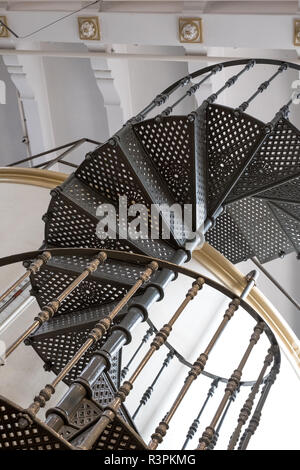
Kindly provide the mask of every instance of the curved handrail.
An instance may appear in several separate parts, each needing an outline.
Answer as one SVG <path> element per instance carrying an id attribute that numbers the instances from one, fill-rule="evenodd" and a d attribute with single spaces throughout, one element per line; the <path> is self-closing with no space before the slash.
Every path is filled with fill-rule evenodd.
<path id="1" fill-rule="evenodd" d="M 207 73 L 210 73 L 217 65 L 221 65 L 223 69 L 224 68 L 248 64 L 250 59 L 239 59 L 215 63 L 206 67 L 199 69 L 180 79 L 170 85 L 160 93 L 158 94 L 156 98 L 149 103 L 146 107 L 137 114 L 136 118 L 140 118 L 144 119 L 146 115 L 158 105 L 164 103 L 169 96 L 181 86 L 187 84 L 191 80 L 199 77 Z M 291 62 L 275 59 L 254 58 L 250 60 L 256 64 L 267 65 L 281 65 L 286 64 L 288 68 L 300 71 L 300 65 L 295 63 Z"/>
<path id="2" fill-rule="evenodd" d="M 268 325 L 275 335 L 280 345 L 295 371 L 300 378 L 300 347 L 298 338 L 280 314 L 266 297 L 255 287 L 248 297 L 247 301 L 260 315 Z M 245 280 L 243 274 L 228 260 L 216 250 L 207 243 L 205 243 L 201 250 L 195 250 L 192 257 L 198 261 L 221 281 L 227 287 L 238 294 L 245 285 Z M 68 176 L 67 174 L 44 170 L 38 170 L 30 168 L 16 168 L 10 169 L 4 168 L 0 168 L 0 182 L 20 184 L 25 184 L 52 189 L 63 182 Z M 34 252 L 31 252 L 32 257 Z"/>
<path id="3" fill-rule="evenodd" d="M 133 264 L 137 264 L 148 265 L 149 261 L 156 261 L 160 269 L 168 269 L 176 273 L 185 275 L 196 280 L 200 276 L 205 280 L 205 284 L 218 291 L 229 298 L 234 299 L 236 295 L 240 296 L 240 293 L 236 294 L 217 282 L 204 275 L 180 265 L 175 264 L 171 262 L 138 254 L 122 251 L 100 249 L 107 255 L 107 259 L 113 259 Z M 51 253 L 52 257 L 57 256 L 93 256 L 99 254 L 99 249 L 93 248 L 47 248 L 47 251 Z M 0 258 L 0 267 L 2 267 L 19 262 L 35 259 L 43 253 L 43 249 L 35 251 L 20 253 Z M 240 298 L 240 306 L 258 322 L 262 319 L 256 310 L 249 305 L 246 301 Z M 272 345 L 277 345 L 276 338 L 270 328 L 266 328 L 265 333 Z M 202 374 L 214 379 L 217 378 L 223 382 L 228 382 L 226 378 L 217 376 L 204 370 Z M 275 354 L 275 362 L 280 364 L 280 354 L 279 349 Z M 244 381 L 240 385 L 252 386 L 256 381 Z M 166 344 L 169 349 L 174 349 L 170 344 Z M 244 277 L 244 284 L 247 284 L 247 282 Z M 177 353 L 177 357 L 182 356 Z"/>
<path id="4" fill-rule="evenodd" d="M 268 325 L 276 337 L 281 348 L 297 374 L 300 378 L 300 345 L 299 340 L 291 328 L 272 304 L 257 287 L 254 287 L 247 297 L 247 301 L 261 316 Z M 244 275 L 228 260 L 219 252 L 207 243 L 205 243 L 201 250 L 195 250 L 192 257 L 208 270 L 228 288 L 236 293 L 240 292 L 241 286 L 244 282 Z"/>
<path id="5" fill-rule="evenodd" d="M 0 183 L 4 183 L 23 184 L 52 189 L 64 182 L 68 175 L 63 173 L 47 170 L 36 169 L 32 168 L 16 168 L 0 167 Z"/>
<path id="6" fill-rule="evenodd" d="M 282 65 L 284 62 L 288 67 L 300 71 L 300 65 L 294 63 L 276 59 L 272 59 L 254 58 L 253 60 L 255 64 L 268 65 Z M 241 65 L 245 65 L 249 62 L 249 58 L 245 59 L 241 59 L 226 61 L 220 63 L 224 68 L 228 67 Z M 196 78 L 210 71 L 216 66 L 216 62 L 214 64 L 197 70 L 188 75 L 192 79 Z M 162 94 L 167 94 L 172 93 L 173 89 L 177 88 L 180 83 L 183 79 L 179 79 L 163 91 Z"/>

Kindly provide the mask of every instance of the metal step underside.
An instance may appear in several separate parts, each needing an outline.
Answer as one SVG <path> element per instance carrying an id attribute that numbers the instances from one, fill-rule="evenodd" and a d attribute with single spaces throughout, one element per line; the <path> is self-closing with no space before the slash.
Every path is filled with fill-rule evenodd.
<path id="1" fill-rule="evenodd" d="M 174 254 L 175 250 L 167 241 L 156 239 L 121 239 L 118 232 L 115 239 L 100 239 L 97 235 L 97 226 L 99 219 L 96 214 L 98 207 L 102 204 L 108 204 L 109 200 L 103 197 L 93 189 L 72 174 L 63 185 L 52 192 L 52 199 L 47 213 L 44 218 L 46 223 L 45 228 L 45 241 L 50 245 L 64 247 L 72 247 L 110 249 L 122 251 L 129 251 L 139 253 L 158 258 L 170 260 Z M 118 216 L 118 207 L 116 207 L 117 223 L 123 223 Z"/>
<path id="2" fill-rule="evenodd" d="M 116 304 L 116 302 L 74 313 L 70 313 L 62 315 L 58 315 L 42 325 L 34 334 L 30 336 L 29 342 L 44 362 L 47 370 L 51 370 L 57 375 L 71 359 L 87 338 L 89 333 L 97 322 L 109 314 Z M 106 333 L 102 339 L 88 350 L 71 370 L 63 381 L 69 385 L 83 370 L 95 352 L 101 349 L 101 347 L 107 339 L 108 335 Z M 117 355 L 112 360 L 112 365 L 109 374 L 116 388 L 120 385 L 120 378 L 121 356 Z M 105 389 L 110 388 L 105 384 Z M 118 322 L 118 316 L 114 323 Z"/>
<path id="3" fill-rule="evenodd" d="M 78 444 L 81 438 L 90 428 L 95 422 L 103 409 L 94 402 L 90 400 L 85 399 L 80 408 L 77 409 L 71 418 L 71 423 L 63 428 L 60 435 L 54 431 L 35 417 L 33 424 L 25 429 L 21 429 L 18 424 L 19 414 L 23 409 L 0 395 L 0 450 L 46 450 L 50 451 L 57 450 L 75 450 L 74 445 Z M 132 427 L 118 414 L 114 420 L 104 431 L 94 446 L 94 450 L 141 450 L 146 449 L 146 445 Z M 72 439 L 72 445 L 66 439 Z"/>
<path id="4" fill-rule="evenodd" d="M 150 217 L 151 207 L 152 204 L 167 204 L 170 208 L 175 202 L 164 181 L 156 170 L 154 166 L 138 140 L 131 126 L 125 126 L 122 130 L 109 141 L 90 153 L 85 160 L 76 171 L 76 176 L 82 181 L 107 198 L 112 203 L 118 207 L 119 201 L 119 196 L 127 196 L 129 206 L 135 203 L 144 205 L 148 210 L 148 215 L 149 229 L 153 223 L 158 226 L 161 222 L 164 226 L 169 226 L 171 234 L 170 242 L 174 248 L 179 248 L 184 244 L 184 240 L 174 238 L 175 227 L 178 222 L 181 227 L 181 220 L 177 220 L 176 213 L 171 219 L 171 223 L 163 215 L 160 217 Z"/>
<path id="5" fill-rule="evenodd" d="M 68 442 L 60 437 L 59 435 L 37 419 L 34 422 L 32 426 L 22 430 L 18 425 L 18 416 L 22 409 L 18 406 L 0 395 L 0 450 L 71 450 L 72 448 Z"/>
<path id="6" fill-rule="evenodd" d="M 182 207 L 185 204 L 192 204 L 194 209 L 193 217 L 194 225 L 193 229 L 197 230 L 204 221 L 206 216 L 206 203 L 205 158 L 202 149 L 201 133 L 205 123 L 202 110 L 198 109 L 193 115 L 183 116 L 175 116 L 161 117 L 144 121 L 138 124 L 134 125 L 134 130 L 137 137 L 143 146 L 146 153 L 163 179 L 176 203 L 179 203 Z"/>
<path id="7" fill-rule="evenodd" d="M 239 180 L 228 198 L 228 202 L 230 202 L 264 190 L 270 186 L 275 185 L 300 172 L 300 133 L 298 129 L 291 124 L 288 120 L 283 118 L 276 125 L 274 130 L 266 138 L 260 149 L 242 176 Z"/>
<path id="8" fill-rule="evenodd" d="M 123 296 L 132 286 L 138 279 L 141 273 L 145 268 L 136 264 L 130 264 L 120 261 L 109 259 L 93 273 L 92 273 L 73 290 L 61 304 L 56 315 L 78 311 L 94 306 L 99 306 L 103 303 L 113 302 Z M 32 287 L 32 293 L 36 298 L 41 309 L 49 302 L 54 299 L 66 289 L 68 285 L 78 277 L 92 260 L 92 257 L 64 256 L 55 256 L 35 274 L 30 276 Z M 147 284 L 145 284 L 141 290 L 142 291 Z"/>
<path id="9" fill-rule="evenodd" d="M 240 174 L 247 164 L 248 160 L 252 157 L 255 147 L 265 135 L 264 130 L 264 123 L 248 115 L 236 116 L 233 109 L 225 106 L 213 104 L 207 107 L 206 114 L 206 119 L 205 138 L 205 145 L 204 143 L 207 162 L 207 189 L 208 213 L 211 214 L 217 209 L 226 196 L 231 187 L 236 184 Z"/>

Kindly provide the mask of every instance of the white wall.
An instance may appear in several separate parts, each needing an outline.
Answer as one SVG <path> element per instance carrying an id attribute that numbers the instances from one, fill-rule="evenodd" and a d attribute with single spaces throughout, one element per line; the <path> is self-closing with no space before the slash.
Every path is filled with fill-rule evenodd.
<path id="1" fill-rule="evenodd" d="M 83 137 L 102 141 L 109 137 L 103 98 L 100 93 L 89 62 L 85 59 L 45 58 L 39 61 L 43 74 L 43 87 L 35 86 L 39 93 L 39 107 L 45 112 L 42 124 L 45 144 L 52 142 L 57 145 Z M 37 248 L 43 239 L 43 225 L 40 217 L 46 210 L 49 198 L 48 191 L 34 188 L 0 185 L 1 230 L 1 250 L 3 255 Z M 298 448 L 297 407 L 299 392 L 299 383 L 287 361 L 283 359 L 283 371 L 272 391 L 265 410 L 262 426 L 251 444 L 252 448 Z M 118 14 L 113 17 L 104 15 L 103 32 L 112 42 L 129 43 L 128 51 L 177 54 L 182 55 L 183 51 L 174 37 L 177 30 L 177 16 L 153 15 L 147 23 L 144 18 L 125 14 L 126 24 L 132 27 L 124 34 L 124 17 Z M 193 303 L 174 329 L 171 342 L 192 362 L 202 350 L 224 311 L 225 303 L 222 297 L 206 288 Z M 133 114 L 140 111 L 154 96 L 171 83 L 188 73 L 187 63 L 131 61 L 128 65 L 130 95 Z M 52 380 L 41 368 L 41 362 L 30 348 L 21 346 L 2 373 L 3 380 L 0 384 L 0 392 L 23 406 L 28 405 L 40 386 Z M 172 402 L 183 381 L 186 371 L 184 367 L 176 369 L 176 358 L 159 385 L 156 395 L 136 421 L 146 441 Z M 218 346 L 208 363 L 208 369 L 230 375 L 248 339 L 251 322 L 245 315 L 238 315 L 232 321 L 223 339 L 225 346 L 223 350 Z M 211 381 L 201 376 L 175 417 L 164 445 L 165 448 L 176 448 L 179 441 L 183 442 L 187 427 L 195 416 Z M 165 300 L 152 308 L 151 317 L 158 326 L 162 325 L 175 310 L 179 296 L 183 297 L 190 283 L 185 279 L 181 279 L 168 288 Z M 243 27 L 245 18 L 235 18 L 240 21 L 238 31 L 229 27 L 235 21 L 219 14 L 216 24 L 213 17 L 208 18 L 212 27 L 208 45 L 222 44 L 224 33 L 221 26 L 226 19 L 226 45 L 233 45 L 237 33 L 243 36 L 245 47 L 252 40 Z M 278 260 L 271 262 L 271 270 L 292 294 L 298 297 L 298 264 L 291 254 L 285 261 Z M 293 327 L 300 331 L 299 314 L 261 276 L 258 285 Z M 147 373 L 137 380 L 135 390 L 128 400 L 128 408 L 133 411 L 139 398 L 159 368 L 166 351 L 162 351 L 155 356 Z M 60 41 L 70 41 L 70 45 L 63 44 L 64 48 L 72 51 L 75 47 L 71 43 L 77 33 L 76 22 L 73 18 L 63 24 L 61 22 L 56 30 Z M 263 78 L 258 73 L 251 82 L 246 78 L 241 81 L 242 85 L 234 99 L 238 105 Z M 245 372 L 247 378 L 256 379 L 258 358 L 265 354 L 267 343 L 262 341 Z M 19 266 L 0 270 L 0 287 L 2 291 L 23 269 Z M 41 17 L 37 14 L 23 15 L 19 13 L 10 18 L 20 28 L 20 18 L 26 18 L 23 29 L 28 31 L 28 17 L 31 23 L 30 30 L 41 25 Z M 6 332 L 5 340 L 9 342 L 30 320 L 35 311 L 26 311 L 22 318 L 11 330 Z M 280 83 L 265 94 L 273 93 L 272 105 L 276 108 L 285 100 L 288 89 Z M 200 432 L 208 425 L 221 393 L 221 389 L 209 406 L 202 421 Z M 267 120 L 274 115 L 267 101 L 263 106 L 251 109 L 259 114 L 260 118 Z M 132 344 L 124 350 L 124 363 L 137 346 L 139 338 L 137 333 Z M 290 43 L 290 34 L 275 28 L 279 32 L 276 42 Z M 187 112 L 195 105 L 193 100 L 178 108 L 178 112 Z M 48 41 L 53 40 L 53 31 L 45 30 L 41 37 Z M 232 428 L 225 427 L 225 437 L 219 444 L 224 447 Z M 241 406 L 241 400 L 233 409 L 232 419 L 236 418 Z M 76 154 L 75 161 L 80 161 L 86 150 L 80 149 Z M 253 268 L 250 262 L 241 265 L 241 269 L 246 272 Z M 58 400 L 63 390 L 62 385 L 51 405 Z M 137 329 L 141 337 L 146 329 L 144 324 Z M 235 53 L 245 56 L 251 51 L 240 50 Z M 202 268 L 191 261 L 191 265 L 204 272 Z M 274 24 L 274 18 L 267 17 L 268 22 Z M 299 109 L 292 119 L 299 119 Z M 145 46 L 133 46 L 136 38 L 138 43 Z M 274 426 L 274 410 L 276 410 L 276 426 Z M 226 54 L 234 55 L 235 51 L 231 49 Z M 261 50 L 256 53 L 261 57 L 265 52 Z M 23 63 L 30 68 L 30 59 Z M 280 18 L 275 18 L 275 23 L 280 25 Z M 22 385 L 16 386 L 16 376 Z M 53 42 L 43 47 L 54 47 Z M 215 54 L 222 55 L 223 51 L 218 50 Z M 256 23 L 256 18 L 251 17 L 250 21 Z M 50 19 L 55 19 L 57 14 L 52 14 Z M 285 25 L 291 20 L 285 17 Z M 290 433 L 284 433 L 283 429 L 289 429 Z M 123 83 L 120 76 L 116 82 Z M 47 119 L 51 123 L 47 130 Z M 157 19 L 153 29 L 152 22 Z M 169 44 L 172 48 L 160 44 Z M 216 79 L 214 86 L 219 86 Z"/>
<path id="2" fill-rule="evenodd" d="M 26 158 L 27 154 L 26 146 L 22 142 L 23 134 L 17 100 L 16 88 L 12 82 L 4 64 L 0 56 L 0 80 L 4 81 L 6 86 L 6 104 L 0 104 L 0 166 L 5 166 L 8 164 L 23 158 Z"/>
<path id="3" fill-rule="evenodd" d="M 261 425 L 248 448 L 255 449 L 299 449 L 299 442 L 297 424 L 300 414 L 297 404 L 300 388 L 299 380 L 286 358 L 283 355 L 281 372 L 271 391 L 262 415 Z M 205 348 L 222 318 L 228 302 L 224 297 L 205 285 L 203 289 L 189 305 L 176 323 L 169 337 L 169 342 L 192 363 Z M 229 323 L 221 338 L 212 352 L 207 362 L 206 370 L 222 376 L 229 377 L 238 364 L 247 346 L 255 322 L 247 313 L 240 309 Z M 143 407 L 135 421 L 147 444 L 155 428 L 170 408 L 189 370 L 175 358 L 158 381 L 151 398 L 147 405 Z M 193 384 L 172 420 L 166 437 L 159 449 L 177 449 L 183 444 L 188 428 L 199 411 L 206 396 L 211 380 L 201 375 Z M 150 318 L 158 328 L 167 322 L 178 306 L 190 284 L 189 279 L 180 277 L 177 281 L 168 286 L 164 300 L 152 307 Z M 168 351 L 164 346 L 159 352 L 155 353 L 150 362 L 136 381 L 126 403 L 130 412 L 134 412 L 144 391 L 157 374 Z M 218 442 L 217 449 L 226 449 L 241 408 L 250 391 L 250 387 L 243 387 L 238 398 L 232 406 L 222 429 L 222 434 Z M 261 360 L 265 357 L 269 344 L 263 335 L 261 340 L 255 347 L 245 368 L 242 380 L 256 380 L 261 366 Z M 198 432 L 187 448 L 195 449 L 199 438 L 212 419 L 224 392 L 224 385 L 220 384 L 215 394 L 202 415 Z M 146 325 L 140 325 L 137 329 L 133 342 L 123 350 L 123 364 L 125 365 L 133 353 L 146 330 Z M 149 340 L 132 365 L 125 379 L 128 379 L 149 347 Z M 212 274 L 192 259 L 188 267 L 213 278 Z M 289 427 L 290 432 L 286 434 L 280 431 Z"/>
<path id="4" fill-rule="evenodd" d="M 160 93 L 171 84 L 189 74 L 187 63 L 173 62 L 143 61 L 129 60 L 129 71 L 133 116 L 139 112 L 152 101 L 154 97 Z M 144 54 L 142 53 L 153 54 L 184 55 L 184 47 L 148 46 L 144 46 L 132 45 L 127 48 L 129 53 Z M 186 98 L 176 109 L 175 114 L 184 114 L 194 110 L 194 98 Z M 153 111 L 152 115 L 156 115 L 174 102 L 182 95 L 185 89 L 180 88 L 165 104 Z"/>
<path id="5" fill-rule="evenodd" d="M 58 146 L 85 137 L 101 142 L 109 138 L 106 113 L 102 96 L 97 86 L 92 71 L 89 60 L 84 59 L 48 58 L 44 58 L 43 61 L 45 73 L 52 124 L 55 141 L 55 145 Z M 90 145 L 84 145 L 78 150 L 73 152 L 66 160 L 75 162 L 80 162 L 89 148 L 94 148 Z"/>
<path id="6" fill-rule="evenodd" d="M 1 255 L 36 249 L 43 237 L 43 224 L 40 217 L 46 210 L 49 199 L 49 190 L 27 186 L 2 184 L 0 190 L 3 194 L 7 195 L 12 204 L 8 205 L 8 200 L 0 195 L 0 214 L 6 224 L 1 233 Z M 251 448 L 276 449 L 298 449 L 297 423 L 299 419 L 297 405 L 299 393 L 299 381 L 287 360 L 283 357 L 282 372 L 272 390 L 263 415 L 261 426 L 251 444 Z M 223 296 L 206 285 L 189 306 L 175 325 L 170 337 L 170 343 L 191 362 L 202 352 L 223 315 L 228 302 Z M 53 376 L 42 369 L 42 362 L 31 348 L 21 345 L 9 359 L 6 366 L 1 371 L 0 393 L 22 406 L 28 406 L 41 387 L 52 380 Z M 248 342 L 254 322 L 246 313 L 240 311 L 235 314 L 222 338 L 211 355 L 207 365 L 207 370 L 228 377 L 236 366 Z M 139 414 L 136 423 L 147 443 L 155 427 L 169 408 L 182 385 L 188 368 L 180 366 L 176 358 L 171 364 L 157 385 L 150 402 Z M 188 427 L 197 413 L 212 381 L 203 376 L 195 382 L 171 424 L 169 433 L 161 449 L 176 449 L 183 441 Z M 165 299 L 150 309 L 151 320 L 160 328 L 172 315 L 191 284 L 191 280 L 182 276 L 167 288 Z M 133 412 L 139 399 L 147 386 L 157 373 L 168 350 L 162 348 L 152 359 L 149 365 L 135 383 L 134 389 L 127 401 L 129 410 Z M 0 337 L 9 344 L 29 324 L 38 311 L 37 305 L 25 311 L 19 319 Z M 248 388 L 243 391 L 233 407 L 223 429 L 224 434 L 219 443 L 219 448 L 225 448 L 243 402 L 249 392 Z M 249 363 L 245 369 L 244 380 L 252 380 L 256 378 L 259 365 L 268 347 L 267 340 L 263 337 L 261 343 L 256 347 Z M 24 269 L 18 264 L 0 269 L 0 291 L 2 292 Z M 209 423 L 225 389 L 220 387 L 203 415 L 197 438 Z M 123 365 L 125 365 L 140 341 L 147 327 L 144 323 L 135 330 L 132 343 L 123 350 Z M 66 385 L 60 384 L 56 393 L 49 403 L 49 407 L 54 405 L 66 390 Z M 211 275 L 194 260 L 187 265 L 202 274 Z M 131 373 L 147 349 L 145 346 L 131 368 Z M 189 447 L 193 449 L 198 441 L 196 437 Z M 287 435 L 279 431 L 288 427 L 290 431 Z M 274 409 L 276 409 L 276 426 L 274 426 Z M 16 226 L 15 231 L 9 232 L 11 226 Z M 13 203 L 15 197 L 19 204 Z"/>
<path id="7" fill-rule="evenodd" d="M 0 183 L 0 257 L 38 249 L 41 245 L 44 237 L 44 224 L 41 219 L 42 215 L 46 212 L 50 199 L 49 189 L 47 189 L 23 185 Z M 23 344 L 9 358 L 7 367 L 1 369 L 1 377 L 0 394 L 10 398 L 18 404 L 25 407 L 30 404 L 34 395 L 49 381 L 53 374 L 46 373 L 43 369 L 43 362 L 37 355 L 32 348 Z M 13 324 L 1 334 L 0 339 L 8 345 L 30 325 L 39 311 L 38 305 L 35 301 L 34 304 L 29 306 Z M 0 292 L 3 293 L 18 277 L 24 273 L 24 268 L 21 263 L 16 263 L 0 269 Z M 67 387 L 63 384 L 58 387 L 57 395 L 51 402 L 53 406 Z M 0 328 L 6 316 L 4 311 L 0 316 Z M 8 308 L 14 309 L 15 303 Z"/>

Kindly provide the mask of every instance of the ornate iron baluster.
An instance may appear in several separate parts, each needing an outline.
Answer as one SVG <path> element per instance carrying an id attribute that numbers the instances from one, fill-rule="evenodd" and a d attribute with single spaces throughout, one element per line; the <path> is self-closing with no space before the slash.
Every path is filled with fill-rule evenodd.
<path id="1" fill-rule="evenodd" d="M 19 338 L 8 347 L 5 353 L 6 358 L 36 329 L 44 323 L 54 316 L 54 315 L 58 310 L 63 300 L 85 279 L 88 275 L 96 270 L 101 263 L 105 262 L 107 256 L 104 252 L 100 252 L 98 256 L 94 260 L 90 262 L 86 269 L 61 293 L 58 297 L 47 304 L 34 320 L 34 321 L 23 333 Z"/>
<path id="2" fill-rule="evenodd" d="M 34 262 L 29 265 L 26 272 L 13 284 L 0 296 L 0 302 L 2 302 L 5 298 L 25 280 L 32 274 L 34 274 L 38 272 L 42 266 L 42 265 L 47 263 L 51 258 L 51 253 L 47 251 L 46 251 L 37 257 L 37 258 Z"/>
<path id="3" fill-rule="evenodd" d="M 182 450 L 185 450 L 188 443 L 193 437 L 197 431 L 200 423 L 200 418 L 207 404 L 210 399 L 214 394 L 215 390 L 218 386 L 219 382 L 218 378 L 214 379 L 208 391 L 207 396 L 197 416 L 194 420 L 189 428 L 188 433 L 187 431 L 186 439 L 182 447 Z"/>
<path id="4" fill-rule="evenodd" d="M 222 333 L 235 312 L 239 307 L 240 303 L 240 299 L 246 297 L 251 289 L 256 284 L 257 272 L 253 271 L 247 275 L 247 285 L 243 291 L 240 298 L 235 298 L 230 302 L 229 306 L 224 315 L 223 319 L 205 350 L 197 359 L 194 363 L 186 378 L 182 387 L 174 402 L 166 416 L 166 418 L 161 421 L 155 431 L 151 436 L 151 440 L 148 446 L 150 450 L 156 449 L 163 440 L 169 427 L 169 424 L 176 411 L 193 382 L 197 379 L 204 369 L 210 353 Z"/>
<path id="5" fill-rule="evenodd" d="M 219 421 L 227 403 L 232 395 L 237 389 L 239 387 L 243 369 L 255 345 L 258 341 L 261 335 L 264 330 L 264 322 L 258 322 L 254 328 L 254 331 L 251 336 L 249 344 L 238 366 L 234 371 L 229 380 L 225 389 L 225 392 L 215 415 L 209 426 L 205 430 L 200 438 L 199 443 L 197 450 L 206 450 L 210 445 L 215 433 L 216 426 Z"/>
<path id="6" fill-rule="evenodd" d="M 167 324 L 166 324 L 157 332 L 153 341 L 152 342 L 148 351 L 128 381 L 125 381 L 116 393 L 114 399 L 105 407 L 102 415 L 98 421 L 91 430 L 84 438 L 81 442 L 79 448 L 86 450 L 86 449 L 90 449 L 109 423 L 113 421 L 119 408 L 126 399 L 133 387 L 133 384 L 153 355 L 166 341 L 171 331 L 174 324 L 191 300 L 193 300 L 197 294 L 199 290 L 201 290 L 205 281 L 203 278 L 199 277 L 196 281 L 193 282 L 192 287 L 187 293 L 185 298 Z"/>
<path id="7" fill-rule="evenodd" d="M 273 80 L 284 71 L 288 69 L 288 64 L 284 63 L 279 66 L 279 67 L 276 73 L 275 73 L 267 80 L 260 84 L 260 85 L 255 93 L 254 93 L 237 108 L 236 107 L 235 113 L 238 115 L 243 112 L 248 108 L 250 104 L 257 96 L 265 91 L 270 85 Z"/>
<path id="8" fill-rule="evenodd" d="M 229 442 L 228 450 L 233 450 L 235 447 L 239 439 L 242 427 L 244 426 L 248 419 L 251 413 L 254 402 L 255 397 L 258 392 L 266 371 L 273 359 L 273 350 L 274 349 L 270 348 L 266 357 L 265 358 L 264 363 L 257 380 L 255 384 L 252 388 L 250 393 L 241 410 L 238 418 L 238 422 L 237 426 L 232 435 Z"/>
<path id="9" fill-rule="evenodd" d="M 47 384 L 34 399 L 34 401 L 24 412 L 20 414 L 19 425 L 20 427 L 24 428 L 32 423 L 32 419 L 51 397 L 55 392 L 56 387 L 64 378 L 72 368 L 80 359 L 87 350 L 94 344 L 100 340 L 109 329 L 115 316 L 116 316 L 144 283 L 148 281 L 151 276 L 158 268 L 157 262 L 153 261 L 147 266 L 145 271 L 141 273 L 137 281 L 122 299 L 109 314 L 98 322 L 88 335 L 88 338 L 82 346 L 54 380 L 51 384 Z M 97 267 L 100 261 L 100 260 L 94 260 L 93 263 L 99 261 Z M 104 253 L 106 260 L 106 254 Z"/>
<path id="10" fill-rule="evenodd" d="M 50 409 L 47 417 L 46 424 L 58 433 L 64 423 L 62 417 L 62 412 L 72 412 L 87 394 L 87 389 L 91 390 L 97 379 L 104 370 L 110 368 L 110 363 L 111 359 L 121 348 L 124 344 L 128 344 L 131 340 L 131 332 L 139 322 L 147 320 L 147 311 L 152 304 L 163 297 L 163 293 L 165 288 L 174 277 L 174 272 L 170 269 L 161 269 L 153 279 L 150 285 L 148 285 L 143 293 L 134 299 L 134 303 L 128 306 L 127 312 L 120 324 L 115 325 L 110 337 L 106 340 L 98 354 L 93 356 L 81 374 L 77 377 L 60 402 L 57 407 Z M 181 249 L 176 251 L 172 259 L 172 264 L 182 264 L 187 258 L 187 253 Z M 85 388 L 80 384 L 83 380 L 85 384 Z"/>
<path id="11" fill-rule="evenodd" d="M 213 437 L 210 445 L 207 450 L 213 450 L 217 444 L 220 433 L 221 428 L 224 422 L 228 412 L 231 405 L 235 400 L 237 396 L 240 391 L 240 387 L 238 387 L 238 389 L 232 394 L 222 415 L 220 420 Z"/>
<path id="12" fill-rule="evenodd" d="M 207 74 L 204 78 L 197 83 L 193 85 L 187 90 L 185 94 L 181 96 L 178 100 L 161 112 L 162 113 L 155 118 L 158 120 L 164 116 L 169 116 L 173 111 L 175 107 L 183 101 L 186 97 L 191 96 L 196 93 L 196 92 L 200 87 L 201 85 L 218 72 L 222 70 L 222 66 L 223 65 L 219 64 L 213 68 L 211 72 Z"/>
<path id="13" fill-rule="evenodd" d="M 279 364 L 275 363 L 272 367 L 271 371 L 268 377 L 262 390 L 261 396 L 251 419 L 247 428 L 241 438 L 238 449 L 241 450 L 246 450 L 250 440 L 253 435 L 256 431 L 260 423 L 261 413 L 266 400 L 271 388 L 275 381 L 280 368 Z"/>
<path id="14" fill-rule="evenodd" d="M 234 85 L 240 77 L 241 76 L 246 72 L 250 70 L 255 64 L 255 60 L 250 60 L 242 70 L 228 79 L 225 83 L 221 88 L 206 99 L 203 103 L 205 105 L 211 104 L 215 102 L 219 96 L 221 94 L 227 89 Z"/>
<path id="15" fill-rule="evenodd" d="M 172 350 L 170 351 L 169 351 L 164 361 L 163 360 L 163 364 L 155 378 L 151 384 L 146 390 L 143 395 L 140 401 L 140 403 L 133 415 L 132 418 L 135 419 L 140 410 L 142 406 L 146 404 L 151 397 L 154 387 L 162 373 L 168 366 L 171 360 L 173 359 L 175 352 L 176 351 Z"/>
<path id="16" fill-rule="evenodd" d="M 122 369 L 121 374 L 121 378 L 124 379 L 128 372 L 130 366 L 141 349 L 143 345 L 147 343 L 148 339 L 151 337 L 154 332 L 153 328 L 150 327 L 146 332 L 146 334 L 144 335 L 140 344 L 125 367 Z"/>
<path id="17" fill-rule="evenodd" d="M 128 121 L 128 123 L 136 123 L 141 121 L 145 119 L 145 118 L 151 111 L 157 107 L 161 106 L 163 104 L 169 99 L 170 95 L 174 93 L 178 88 L 185 86 L 191 81 L 191 77 L 192 76 L 188 75 L 184 77 L 183 77 L 178 83 L 176 87 L 174 87 L 171 91 L 158 94 L 139 114 Z"/>

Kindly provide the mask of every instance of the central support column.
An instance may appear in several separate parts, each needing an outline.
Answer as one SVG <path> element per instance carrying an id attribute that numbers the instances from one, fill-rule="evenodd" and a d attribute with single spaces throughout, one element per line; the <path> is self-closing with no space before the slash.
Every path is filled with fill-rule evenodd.
<path id="1" fill-rule="evenodd" d="M 134 298 L 133 302 L 129 307 L 126 315 L 119 325 L 113 326 L 112 333 L 99 352 L 92 357 L 89 363 L 78 378 L 73 383 L 65 395 L 56 407 L 48 410 L 46 424 L 53 429 L 58 432 L 64 424 L 68 424 L 68 419 L 75 409 L 86 396 L 91 398 L 92 392 L 92 388 L 103 371 L 109 370 L 112 359 L 122 347 L 131 342 L 131 332 L 137 324 L 147 319 L 149 307 L 155 302 L 163 298 L 165 287 L 174 279 L 175 275 L 173 271 L 164 268 L 161 272 L 157 273 L 153 280 L 142 295 Z M 181 266 L 188 258 L 188 253 L 181 249 L 175 253 L 172 262 Z M 199 241 L 198 237 L 194 244 L 197 245 Z"/>

